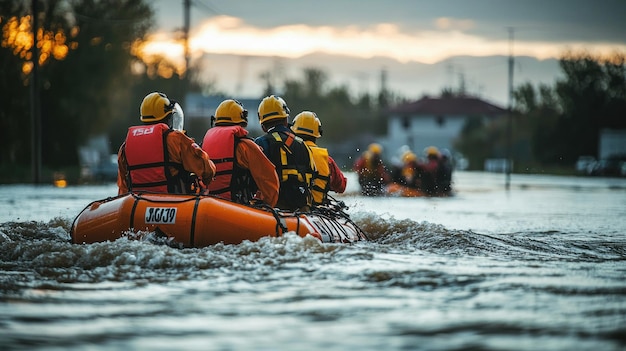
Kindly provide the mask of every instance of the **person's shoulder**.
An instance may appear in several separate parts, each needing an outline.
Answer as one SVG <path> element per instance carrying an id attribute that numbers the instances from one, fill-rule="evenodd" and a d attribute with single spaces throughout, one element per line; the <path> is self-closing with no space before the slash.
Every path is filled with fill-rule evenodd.
<path id="1" fill-rule="evenodd" d="M 253 139 L 254 143 L 259 144 L 260 141 L 261 143 L 261 137 L 257 137 Z"/>
<path id="2" fill-rule="evenodd" d="M 256 149 L 260 150 L 259 146 L 256 142 L 256 140 L 249 138 L 241 138 L 238 145 L 239 145 L 242 147 L 249 149 Z"/>
<path id="3" fill-rule="evenodd" d="M 175 142 L 180 143 L 191 144 L 195 147 L 198 146 L 194 139 L 189 136 L 185 133 L 181 131 L 175 130 L 171 130 L 171 132 L 167 135 L 168 140 L 172 140 Z"/>
<path id="4" fill-rule="evenodd" d="M 178 130 L 172 130 L 170 129 L 167 133 L 167 138 L 178 139 L 176 140 L 192 139 L 183 132 Z"/>
<path id="5" fill-rule="evenodd" d="M 270 143 L 269 142 L 267 138 L 267 134 L 264 134 L 254 139 L 254 143 L 260 147 L 261 151 L 265 153 L 268 148 Z"/>

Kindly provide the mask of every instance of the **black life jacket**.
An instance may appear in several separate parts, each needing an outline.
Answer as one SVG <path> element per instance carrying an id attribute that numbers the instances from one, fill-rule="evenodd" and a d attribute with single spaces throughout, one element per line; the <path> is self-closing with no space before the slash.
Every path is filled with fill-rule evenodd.
<path id="1" fill-rule="evenodd" d="M 312 179 L 315 169 L 314 161 L 310 151 L 301 138 L 292 133 L 284 131 L 273 131 L 263 136 L 269 144 L 269 150 L 264 150 L 264 152 L 275 166 L 280 182 L 280 187 L 277 207 L 290 210 L 296 210 L 312 204 L 312 199 L 310 190 Z"/>

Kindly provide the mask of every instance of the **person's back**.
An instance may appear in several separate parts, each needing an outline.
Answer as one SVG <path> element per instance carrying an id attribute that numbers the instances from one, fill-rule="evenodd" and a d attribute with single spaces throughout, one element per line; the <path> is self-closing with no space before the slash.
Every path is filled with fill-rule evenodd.
<path id="1" fill-rule="evenodd" d="M 247 137 L 248 133 L 244 128 L 247 124 L 248 112 L 237 100 L 227 99 L 219 105 L 213 118 L 215 125 L 206 132 L 202 145 L 203 150 L 211 155 L 216 166 L 216 175 L 214 180 L 209 186 L 209 193 L 225 199 L 244 204 L 249 204 L 259 189 L 260 199 L 272 207 L 276 205 L 278 197 L 279 182 L 272 163 L 267 158 L 253 140 Z"/>
<path id="2" fill-rule="evenodd" d="M 450 151 L 444 148 L 441 152 L 437 173 L 437 190 L 440 194 L 445 195 L 450 194 L 451 189 L 452 174 L 453 168 Z"/>
<path id="3" fill-rule="evenodd" d="M 368 149 L 362 155 L 354 164 L 354 169 L 357 174 L 361 188 L 362 194 L 368 196 L 379 196 L 383 194 L 384 190 L 384 185 L 388 183 L 391 179 L 391 178 L 381 158 L 382 148 L 379 144 L 374 143 L 369 145 Z"/>
<path id="4" fill-rule="evenodd" d="M 418 188 L 421 186 L 421 182 L 420 175 L 421 170 L 419 165 L 417 161 L 417 157 L 412 151 L 407 151 L 402 157 L 402 161 L 403 163 L 401 171 L 401 184 L 411 187 Z"/>
<path id="5" fill-rule="evenodd" d="M 426 162 L 422 166 L 424 172 L 422 173 L 421 186 L 423 191 L 429 195 L 435 195 L 437 190 L 437 175 L 439 164 L 439 152 L 437 148 L 432 146 L 425 149 L 425 153 L 427 158 Z"/>
<path id="6" fill-rule="evenodd" d="M 294 133 L 303 139 L 311 151 L 315 163 L 316 169 L 313 179 L 311 190 L 313 201 L 313 205 L 321 205 L 327 202 L 328 192 L 331 190 L 340 193 L 344 193 L 347 183 L 347 179 L 329 154 L 327 149 L 317 146 L 315 142 L 322 134 L 321 122 L 315 113 L 310 111 L 303 111 L 295 117 L 291 128 Z"/>
<path id="7" fill-rule="evenodd" d="M 196 175 L 202 184 L 210 184 L 216 168 L 205 152 L 190 138 L 182 132 L 183 116 L 182 110 L 178 104 L 169 100 L 165 94 L 157 93 L 151 93 L 145 97 L 140 107 L 141 120 L 143 125 L 130 127 L 125 141 L 121 146 L 118 153 L 118 193 L 122 194 L 131 191 L 143 191 L 169 193 L 189 193 L 194 178 L 190 175 Z"/>
<path id="8" fill-rule="evenodd" d="M 259 119 L 265 134 L 254 140 L 261 148 L 263 152 L 274 165 L 280 182 L 280 187 L 277 207 L 287 210 L 308 210 L 312 204 L 310 186 L 315 169 L 310 150 L 301 138 L 295 135 L 288 127 L 289 110 L 283 99 L 272 95 L 263 99 L 258 110 Z"/>

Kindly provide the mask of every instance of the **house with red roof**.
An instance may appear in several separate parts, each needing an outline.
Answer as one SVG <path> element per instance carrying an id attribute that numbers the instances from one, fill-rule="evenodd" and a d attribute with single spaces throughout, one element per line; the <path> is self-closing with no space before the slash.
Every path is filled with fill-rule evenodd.
<path id="1" fill-rule="evenodd" d="M 459 136 L 467 120 L 472 117 L 485 118 L 483 119 L 503 118 L 508 114 L 506 109 L 476 97 L 468 96 L 451 96 L 433 97 L 425 96 L 418 100 L 390 107 L 387 111 L 387 138 L 383 143 L 389 156 L 393 155 L 402 148 L 407 146 L 417 154 L 421 156 L 423 150 L 430 146 L 435 146 L 440 149 L 444 148 L 453 151 L 454 140 Z"/>

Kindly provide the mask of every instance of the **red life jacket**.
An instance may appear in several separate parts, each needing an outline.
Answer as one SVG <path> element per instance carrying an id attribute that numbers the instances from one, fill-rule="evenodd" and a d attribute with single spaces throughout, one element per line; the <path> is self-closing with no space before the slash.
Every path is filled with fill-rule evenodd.
<path id="1" fill-rule="evenodd" d="M 237 124 L 232 126 L 220 126 L 214 127 L 208 130 L 203 139 L 202 148 L 208 154 L 215 165 L 216 171 L 213 181 L 208 185 L 209 193 L 225 199 L 231 200 L 240 203 L 246 203 L 252 199 L 252 195 L 256 192 L 256 185 L 252 180 L 249 170 L 243 168 L 237 165 L 236 158 L 236 149 L 240 139 L 246 137 L 249 132 Z"/>
<path id="2" fill-rule="evenodd" d="M 127 134 L 125 145 L 125 153 L 128 166 L 129 179 L 128 183 L 129 187 L 129 191 L 147 191 L 167 193 L 172 191 L 174 180 L 168 166 L 178 166 L 169 162 L 169 158 L 166 140 L 168 134 L 171 130 L 166 124 L 162 123 L 151 125 L 145 125 L 130 127 Z"/>

